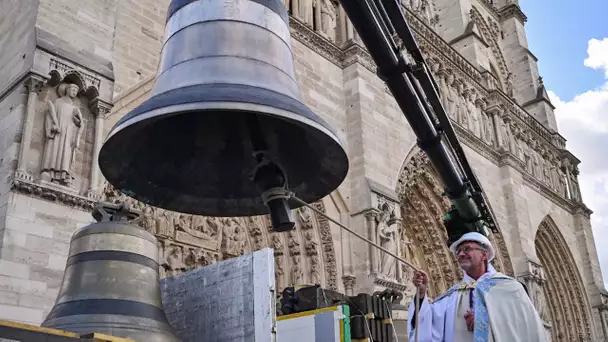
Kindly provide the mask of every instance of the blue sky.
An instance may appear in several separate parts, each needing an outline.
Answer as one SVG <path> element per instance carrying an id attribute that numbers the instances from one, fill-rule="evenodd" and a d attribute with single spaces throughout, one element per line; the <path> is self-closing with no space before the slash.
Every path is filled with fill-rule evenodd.
<path id="1" fill-rule="evenodd" d="M 528 18 L 526 28 L 530 50 L 539 60 L 539 67 L 546 85 L 563 100 L 570 101 L 576 95 L 606 83 L 602 73 L 584 66 L 583 62 L 587 57 L 588 42 L 592 37 L 600 40 L 608 36 L 608 0 L 520 0 L 520 6 Z"/>
<path id="2" fill-rule="evenodd" d="M 604 282 L 608 288 L 608 215 L 608 158 L 604 149 L 608 144 L 608 22 L 608 0 L 520 0 L 520 6 L 528 18 L 526 28 L 530 50 L 539 58 L 539 68 L 552 101 L 556 109 L 555 113 L 560 133 L 567 139 L 567 148 L 581 160 L 579 179 L 584 202 L 593 210 L 592 221 L 594 236 L 603 273 Z"/>

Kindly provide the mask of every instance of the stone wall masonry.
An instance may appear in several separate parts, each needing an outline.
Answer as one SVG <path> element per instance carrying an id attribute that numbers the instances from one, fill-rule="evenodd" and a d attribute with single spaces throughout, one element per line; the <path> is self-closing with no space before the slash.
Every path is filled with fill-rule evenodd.
<path id="1" fill-rule="evenodd" d="M 503 52 L 508 63 L 509 70 L 514 74 L 513 83 L 514 81 L 514 94 L 516 100 L 520 105 L 532 100 L 536 97 L 536 90 L 538 86 L 538 80 L 539 74 L 536 57 L 529 51 L 525 34 L 525 30 L 523 24 L 516 18 L 510 18 L 502 23 L 503 36 L 502 45 Z"/>
<path id="2" fill-rule="evenodd" d="M 32 64 L 33 60 L 35 26 L 36 14 L 38 4 L 38 0 L 25 1 L 19 0 L 3 0 L 0 6 L 0 41 L 1 50 L 0 59 L 0 101 L 5 94 L 4 93 L 10 85 L 18 81 Z"/>
<path id="3" fill-rule="evenodd" d="M 85 51 L 111 61 L 114 41 L 114 31 L 117 5 L 120 0 L 83 0 L 75 2 L 68 0 L 38 0 L 39 4 L 36 22 L 36 26 L 64 40 L 78 50 Z"/>
<path id="4" fill-rule="evenodd" d="M 275 319 L 275 309 L 274 258 L 272 249 L 267 248 L 257 252 L 217 263 L 174 277 L 161 280 L 162 299 L 167 317 L 176 334 L 185 342 L 195 341 L 222 342 L 236 341 L 267 342 L 274 340 L 272 331 Z"/>
<path id="5" fill-rule="evenodd" d="M 61 284 L 69 250 L 69 244 L 74 231 L 93 222 L 91 214 L 82 210 L 68 208 L 63 205 L 11 192 L 8 204 L 2 207 L 0 215 L 5 217 L 0 234 L 2 241 L 0 248 L 0 315 L 0 319 L 7 319 L 36 325 L 42 322 L 54 304 Z"/>
<path id="6" fill-rule="evenodd" d="M 139 82 L 156 73 L 159 61 L 165 25 L 165 18 L 170 0 L 123 0 L 119 2 L 116 14 L 116 35 L 114 43 L 113 59 L 116 75 L 115 94 L 119 94 Z"/>

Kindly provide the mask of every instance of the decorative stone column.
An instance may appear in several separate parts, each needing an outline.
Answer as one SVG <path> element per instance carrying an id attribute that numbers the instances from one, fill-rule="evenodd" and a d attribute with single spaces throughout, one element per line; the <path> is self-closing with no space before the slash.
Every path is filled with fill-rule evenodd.
<path id="1" fill-rule="evenodd" d="M 363 215 L 365 215 L 368 231 L 368 239 L 377 244 L 377 226 L 376 222 L 377 210 L 370 210 Z M 369 247 L 370 255 L 370 273 L 375 274 L 379 272 L 378 268 L 379 264 L 379 261 L 377 257 L 377 252 L 375 247 L 370 245 Z"/>
<path id="2" fill-rule="evenodd" d="M 44 78 L 34 74 L 33 74 L 25 81 L 25 85 L 28 95 L 26 106 L 26 114 L 24 120 L 23 131 L 20 146 L 18 160 L 17 170 L 15 174 L 15 178 L 27 181 L 33 181 L 32 175 L 27 171 L 27 167 L 29 147 L 32 137 L 32 133 L 39 94 L 47 82 Z"/>
<path id="3" fill-rule="evenodd" d="M 342 278 L 345 290 L 345 294 L 348 296 L 354 296 L 354 287 L 356 283 L 356 277 L 351 275 L 347 275 Z"/>
<path id="4" fill-rule="evenodd" d="M 106 116 L 110 111 L 111 105 L 97 99 L 91 106 L 91 111 L 95 117 L 94 138 L 92 156 L 92 162 L 90 168 L 90 182 L 89 189 L 87 193 L 87 196 L 92 199 L 99 200 L 101 197 L 101 192 L 99 188 L 100 184 L 100 175 L 101 175 L 98 163 L 98 156 L 102 144 L 103 134 L 104 120 Z"/>

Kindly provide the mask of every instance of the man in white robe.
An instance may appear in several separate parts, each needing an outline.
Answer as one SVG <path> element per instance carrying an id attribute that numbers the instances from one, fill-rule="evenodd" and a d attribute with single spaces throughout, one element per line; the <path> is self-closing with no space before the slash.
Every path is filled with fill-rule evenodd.
<path id="1" fill-rule="evenodd" d="M 549 342 L 541 319 L 522 284 L 516 280 L 496 271 L 490 263 L 496 254 L 489 240 L 480 233 L 466 233 L 457 241 L 450 246 L 465 274 L 463 280 L 430 302 L 426 295 L 428 287 L 428 276 L 423 272 L 415 272 L 413 283 L 418 289 L 418 293 L 409 307 L 408 330 L 410 342 L 416 341 L 415 320 L 415 307 L 417 298 L 421 297 L 417 337 L 419 342 L 479 342 L 483 341 L 504 342 Z"/>

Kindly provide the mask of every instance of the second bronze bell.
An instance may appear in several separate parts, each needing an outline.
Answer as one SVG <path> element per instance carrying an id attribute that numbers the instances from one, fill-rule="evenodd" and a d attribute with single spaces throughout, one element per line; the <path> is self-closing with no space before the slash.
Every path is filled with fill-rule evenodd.
<path id="1" fill-rule="evenodd" d="M 267 214 L 269 209 L 260 192 L 285 185 L 307 203 L 317 201 L 336 189 L 345 178 L 348 170 L 347 155 L 336 133 L 303 103 L 296 80 L 287 12 L 281 0 L 197 1 L 174 0 L 169 7 L 160 67 L 149 99 L 123 117 L 111 130 L 99 154 L 99 165 L 106 179 L 121 192 L 147 204 L 178 212 L 211 216 L 245 216 Z M 278 172 L 271 170 L 254 182 L 250 173 L 268 160 Z M 301 205 L 288 200 L 288 207 L 292 209 Z"/>
<path id="2" fill-rule="evenodd" d="M 71 239 L 69 256 L 58 296 L 55 304 L 42 326 L 83 334 L 98 333 L 148 342 L 175 342 L 180 341 L 173 332 L 164 313 L 161 297 L 158 268 L 158 247 L 156 238 L 151 233 L 119 219 L 129 214 L 118 206 L 109 204 L 96 207 L 94 215 L 98 221 L 77 231 Z"/>

